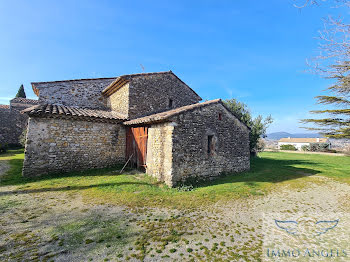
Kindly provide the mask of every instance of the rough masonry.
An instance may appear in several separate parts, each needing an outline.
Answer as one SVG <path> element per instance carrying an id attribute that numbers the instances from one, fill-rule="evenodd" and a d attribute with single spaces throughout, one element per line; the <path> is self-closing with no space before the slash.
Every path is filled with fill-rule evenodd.
<path id="1" fill-rule="evenodd" d="M 39 103 L 37 100 L 28 99 L 24 98 L 15 98 L 10 101 L 10 105 L 0 105 L 0 144 L 2 145 L 6 144 L 7 145 L 20 145 L 20 137 L 25 129 L 27 125 L 28 117 L 25 115 L 20 113 L 21 110 L 31 107 Z"/>
<path id="2" fill-rule="evenodd" d="M 128 164 L 142 169 L 171 187 L 187 182 L 196 183 L 201 180 L 212 179 L 224 173 L 241 172 L 250 169 L 249 136 L 250 129 L 237 119 L 220 99 L 203 102 L 199 95 L 172 72 L 163 72 L 126 75 L 115 78 L 85 79 L 32 83 L 34 92 L 39 96 L 39 105 L 23 110 L 29 117 L 23 174 L 27 177 L 66 172 L 111 166 L 129 161 Z"/>

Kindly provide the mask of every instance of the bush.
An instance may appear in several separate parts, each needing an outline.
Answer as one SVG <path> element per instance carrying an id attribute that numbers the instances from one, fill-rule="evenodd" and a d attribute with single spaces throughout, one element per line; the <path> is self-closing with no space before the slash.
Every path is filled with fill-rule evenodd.
<path id="1" fill-rule="evenodd" d="M 5 153 L 6 153 L 8 148 L 7 144 L 0 144 L 0 154 Z"/>
<path id="2" fill-rule="evenodd" d="M 304 151 L 310 151 L 310 146 L 308 145 L 304 145 L 300 148 Z"/>
<path id="3" fill-rule="evenodd" d="M 266 146 L 266 144 L 264 140 L 260 138 L 258 141 L 257 146 L 256 144 L 256 148 L 257 152 L 263 152 Z"/>
<path id="4" fill-rule="evenodd" d="M 310 143 L 310 151 L 315 152 L 325 152 L 329 151 L 328 146 L 329 148 L 329 144 L 327 143 Z"/>
<path id="5" fill-rule="evenodd" d="M 26 138 L 27 132 L 27 128 L 24 128 L 19 138 L 19 142 L 23 148 L 24 146 L 25 148 Z"/>
<path id="6" fill-rule="evenodd" d="M 295 146 L 291 145 L 281 145 L 280 148 L 281 150 L 285 150 L 296 151 L 297 149 Z"/>

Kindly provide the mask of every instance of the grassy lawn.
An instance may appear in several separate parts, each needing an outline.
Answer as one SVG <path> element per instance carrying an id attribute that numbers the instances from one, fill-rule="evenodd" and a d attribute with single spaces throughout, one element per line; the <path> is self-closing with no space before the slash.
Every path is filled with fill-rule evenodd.
<path id="1" fill-rule="evenodd" d="M 0 178 L 0 261 L 20 261 L 24 260 L 37 261 L 141 261 L 262 261 L 264 233 L 262 227 L 263 213 L 277 210 L 290 214 L 301 212 L 324 210 L 328 212 L 349 212 L 347 200 L 350 195 L 350 157 L 267 152 L 251 160 L 251 171 L 239 174 L 230 174 L 212 181 L 192 187 L 170 188 L 148 176 L 130 170 L 122 174 L 118 173 L 119 167 L 56 175 L 34 179 L 26 179 L 21 176 L 23 157 L 23 150 L 14 150 L 0 156 L 0 167 L 10 164 L 6 174 Z"/>
<path id="2" fill-rule="evenodd" d="M 257 158 L 251 160 L 251 171 L 239 174 L 231 174 L 207 183 L 203 183 L 192 189 L 188 187 L 176 188 L 169 188 L 146 175 L 127 173 L 120 175 L 118 171 L 120 167 L 79 172 L 74 172 L 67 174 L 57 174 L 53 176 L 34 179 L 26 179 L 21 176 L 22 163 L 24 155 L 22 150 L 16 150 L 0 156 L 0 161 L 9 160 L 11 168 L 7 174 L 1 181 L 1 186 L 18 185 L 18 193 L 56 191 L 80 191 L 87 199 L 101 203 L 110 203 L 129 206 L 163 206 L 177 208 L 189 208 L 237 198 L 258 196 L 263 195 L 274 189 L 276 184 L 301 188 L 306 186 L 310 183 L 319 183 L 323 181 L 313 178 L 323 176 L 350 184 L 350 157 L 283 153 L 271 152 L 264 152 Z"/>

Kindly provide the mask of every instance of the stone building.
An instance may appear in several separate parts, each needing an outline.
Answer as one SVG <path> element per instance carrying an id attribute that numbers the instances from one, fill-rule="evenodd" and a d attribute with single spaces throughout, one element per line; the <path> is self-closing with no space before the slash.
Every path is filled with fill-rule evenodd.
<path id="1" fill-rule="evenodd" d="M 18 145 L 20 137 L 27 124 L 28 116 L 20 113 L 20 111 L 38 104 L 37 100 L 28 99 L 24 98 L 15 98 L 10 101 L 10 105 L 0 105 L 0 144 L 2 145 L 6 144 L 11 146 L 12 145 Z"/>
<path id="2" fill-rule="evenodd" d="M 111 166 L 120 163 L 127 163 L 145 170 L 149 174 L 171 186 L 190 180 L 211 179 L 225 172 L 240 172 L 250 168 L 249 140 L 249 129 L 228 110 L 220 99 L 200 103 L 201 97 L 172 72 L 163 72 L 126 75 L 115 78 L 85 79 L 32 83 L 33 89 L 39 98 L 39 105 L 24 110 L 29 116 L 23 175 L 32 176 Z"/>

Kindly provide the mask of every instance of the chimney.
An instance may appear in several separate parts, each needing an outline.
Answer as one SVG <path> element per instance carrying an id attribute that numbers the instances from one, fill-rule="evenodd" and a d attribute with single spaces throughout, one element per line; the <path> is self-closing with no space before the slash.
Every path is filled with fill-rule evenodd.
<path id="1" fill-rule="evenodd" d="M 320 138 L 317 138 L 317 142 L 320 142 Z"/>

